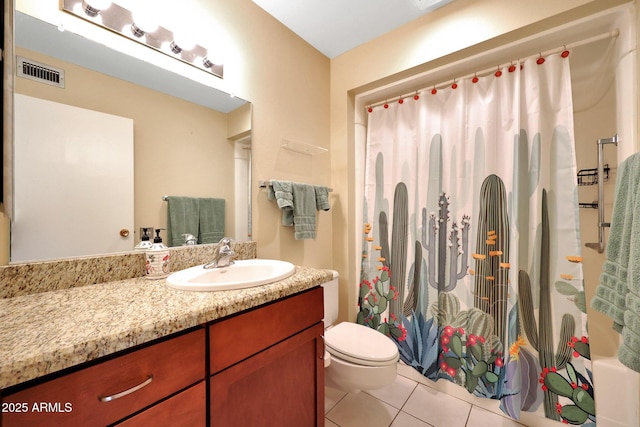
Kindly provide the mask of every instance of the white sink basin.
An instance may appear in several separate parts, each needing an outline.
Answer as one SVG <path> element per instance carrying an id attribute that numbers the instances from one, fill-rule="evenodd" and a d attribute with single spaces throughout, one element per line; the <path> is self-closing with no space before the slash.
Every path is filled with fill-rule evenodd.
<path id="1" fill-rule="evenodd" d="M 206 269 L 201 265 L 176 272 L 167 277 L 167 286 L 181 290 L 202 291 L 234 290 L 258 286 L 275 282 L 287 278 L 295 273 L 295 266 L 289 262 L 277 260 L 255 259 L 248 260 L 238 260 L 233 264 L 226 267 Z"/>

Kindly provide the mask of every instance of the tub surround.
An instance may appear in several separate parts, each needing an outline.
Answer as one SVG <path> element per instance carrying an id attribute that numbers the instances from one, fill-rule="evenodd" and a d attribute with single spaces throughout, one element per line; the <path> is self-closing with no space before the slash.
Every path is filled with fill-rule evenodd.
<path id="1" fill-rule="evenodd" d="M 239 290 L 214 292 L 194 292 L 174 290 L 166 286 L 165 280 L 151 280 L 141 277 L 114 280 L 90 286 L 77 285 L 55 290 L 56 278 L 42 281 L 55 289 L 45 290 L 39 287 L 36 293 L 24 292 L 30 286 L 21 286 L 22 294 L 0 299 L 0 316 L 3 326 L 0 331 L 0 389 L 18 384 L 126 349 L 236 313 L 310 289 L 331 279 L 331 272 L 303 267 L 296 267 L 296 274 L 286 279 L 272 284 Z M 185 262 L 185 269 L 191 258 L 194 266 L 202 262 L 191 247 L 184 251 L 180 248 L 176 263 Z M 119 263 L 101 259 L 105 266 L 113 265 L 112 270 L 117 276 Z M 84 265 L 83 260 L 77 260 L 79 269 Z M 30 274 L 41 267 L 34 264 Z M 136 258 L 138 254 L 127 254 L 125 257 Z M 87 277 L 75 272 L 75 278 Z M 8 283 L 5 274 L 1 282 Z M 130 267 L 125 261 L 125 269 Z"/>

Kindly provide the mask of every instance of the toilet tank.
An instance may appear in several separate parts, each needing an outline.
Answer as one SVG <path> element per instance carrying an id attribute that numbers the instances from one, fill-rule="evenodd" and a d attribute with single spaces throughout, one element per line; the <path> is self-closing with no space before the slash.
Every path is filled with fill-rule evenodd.
<path id="1" fill-rule="evenodd" d="M 339 275 L 337 271 L 333 270 L 329 270 L 333 275 L 333 279 L 321 285 L 323 287 L 324 305 L 324 322 L 325 328 L 331 325 L 337 320 L 338 314 L 339 288 Z"/>

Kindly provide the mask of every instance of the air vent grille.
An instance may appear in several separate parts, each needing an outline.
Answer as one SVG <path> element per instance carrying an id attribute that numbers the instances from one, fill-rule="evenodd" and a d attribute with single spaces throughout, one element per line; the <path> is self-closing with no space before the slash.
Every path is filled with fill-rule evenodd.
<path id="1" fill-rule="evenodd" d="M 64 88 L 64 70 L 21 57 L 17 57 L 17 62 L 16 66 L 17 70 L 17 76 L 62 88 Z"/>

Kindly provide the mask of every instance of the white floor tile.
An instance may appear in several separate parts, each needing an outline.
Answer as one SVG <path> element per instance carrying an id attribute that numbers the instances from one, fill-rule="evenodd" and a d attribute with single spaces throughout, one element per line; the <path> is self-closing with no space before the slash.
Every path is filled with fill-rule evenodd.
<path id="1" fill-rule="evenodd" d="M 422 375 L 422 374 L 412 367 L 405 364 L 399 361 L 398 366 L 398 375 L 400 375 L 432 388 L 435 383 L 431 380 Z"/>
<path id="2" fill-rule="evenodd" d="M 326 414 L 326 418 L 341 427 L 360 427 L 364 426 L 373 427 L 388 427 L 396 416 L 399 410 L 363 392 L 355 394 L 350 393 L 337 403 L 333 409 Z"/>
<path id="3" fill-rule="evenodd" d="M 329 387 L 325 387 L 325 415 L 342 399 L 346 396 L 347 392 L 346 392 Z"/>
<path id="4" fill-rule="evenodd" d="M 418 385 L 402 409 L 405 412 L 436 427 L 465 427 L 471 408 L 470 404 L 461 400 L 437 391 L 423 385 Z"/>
<path id="5" fill-rule="evenodd" d="M 513 420 L 496 414 L 476 406 L 473 406 L 471 410 L 467 427 L 523 427 L 523 425 Z"/>
<path id="6" fill-rule="evenodd" d="M 392 384 L 377 390 L 367 390 L 366 393 L 374 397 L 399 409 L 400 410 L 418 384 L 414 381 L 402 376 L 398 375 Z"/>
<path id="7" fill-rule="evenodd" d="M 394 420 L 390 427 L 434 427 L 429 424 L 414 417 L 404 412 L 400 412 Z"/>

